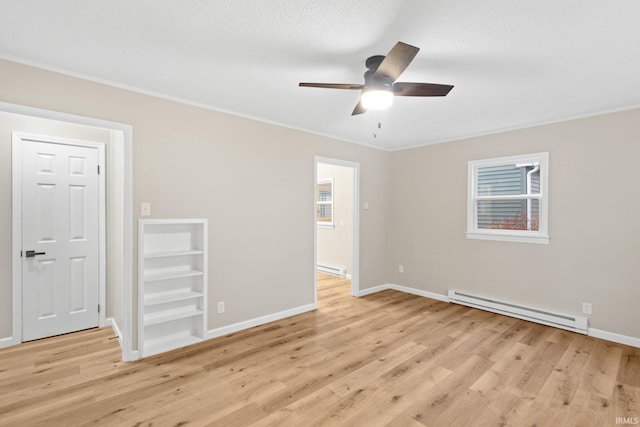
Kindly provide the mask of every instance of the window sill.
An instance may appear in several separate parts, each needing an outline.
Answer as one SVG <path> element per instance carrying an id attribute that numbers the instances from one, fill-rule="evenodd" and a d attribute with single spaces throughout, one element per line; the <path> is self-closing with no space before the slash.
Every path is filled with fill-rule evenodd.
<path id="1" fill-rule="evenodd" d="M 542 244 L 549 244 L 549 235 L 528 235 L 515 232 L 513 233 L 503 233 L 487 232 L 475 231 L 466 233 L 467 239 L 490 240 L 525 243 Z"/>
<path id="2" fill-rule="evenodd" d="M 320 229 L 333 229 L 335 228 L 333 223 L 317 223 L 317 228 Z"/>

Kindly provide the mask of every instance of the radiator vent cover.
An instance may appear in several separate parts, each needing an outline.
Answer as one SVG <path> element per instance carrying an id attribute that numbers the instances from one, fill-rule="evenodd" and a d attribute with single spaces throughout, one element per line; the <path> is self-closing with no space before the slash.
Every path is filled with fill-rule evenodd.
<path id="1" fill-rule="evenodd" d="M 449 302 L 463 305 L 534 322 L 567 330 L 584 334 L 588 334 L 588 319 L 584 317 L 555 313 L 540 309 L 515 304 L 507 302 L 453 290 L 449 290 L 448 293 Z"/>
<path id="2" fill-rule="evenodd" d="M 317 266 L 317 270 L 325 273 L 343 278 L 347 277 L 346 276 L 346 270 L 343 268 L 336 267 L 325 265 L 318 264 Z"/>

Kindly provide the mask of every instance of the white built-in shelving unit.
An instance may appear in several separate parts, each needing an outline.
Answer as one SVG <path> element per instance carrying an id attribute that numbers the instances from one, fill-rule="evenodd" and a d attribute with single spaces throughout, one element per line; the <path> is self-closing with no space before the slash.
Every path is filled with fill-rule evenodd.
<path id="1" fill-rule="evenodd" d="M 206 331 L 207 319 L 207 219 L 147 219 L 139 220 L 138 259 L 138 347 L 141 357 L 145 357 L 203 341 Z"/>

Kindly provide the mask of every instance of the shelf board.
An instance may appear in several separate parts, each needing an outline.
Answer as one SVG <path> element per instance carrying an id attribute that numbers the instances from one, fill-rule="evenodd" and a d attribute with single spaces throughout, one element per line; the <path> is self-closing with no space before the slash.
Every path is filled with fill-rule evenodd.
<path id="1" fill-rule="evenodd" d="M 159 273 L 144 274 L 144 282 L 151 282 L 179 278 L 196 276 L 200 276 L 204 274 L 202 271 L 196 270 L 178 270 L 174 271 L 171 271 Z"/>
<path id="2" fill-rule="evenodd" d="M 160 252 L 156 252 L 146 253 L 144 256 L 145 259 L 164 258 L 169 257 L 173 257 L 193 255 L 199 255 L 205 253 L 201 250 L 197 250 L 192 250 L 172 251 Z"/>
<path id="3" fill-rule="evenodd" d="M 204 311 L 193 308 L 184 309 L 168 310 L 147 314 L 144 315 L 144 326 L 156 325 L 157 324 L 169 322 L 175 320 L 192 317 L 198 316 L 203 314 Z"/>
<path id="4" fill-rule="evenodd" d="M 146 294 L 144 298 L 144 303 L 145 307 L 189 299 L 203 297 L 203 293 L 190 290 L 180 290 L 178 291 L 171 291 L 161 292 Z"/>
<path id="5" fill-rule="evenodd" d="M 171 337 L 167 339 L 155 339 L 153 342 L 145 343 L 143 352 L 145 357 L 182 347 L 202 342 L 203 339 L 199 337 L 191 335 L 184 335 L 186 336 Z"/>

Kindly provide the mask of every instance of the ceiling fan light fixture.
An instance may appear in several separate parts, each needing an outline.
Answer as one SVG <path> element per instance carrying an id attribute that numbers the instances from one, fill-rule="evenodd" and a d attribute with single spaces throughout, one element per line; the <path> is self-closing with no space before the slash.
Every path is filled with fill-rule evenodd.
<path id="1" fill-rule="evenodd" d="M 394 95 L 392 91 L 387 89 L 382 89 L 376 88 L 374 89 L 364 90 L 361 97 L 362 106 L 368 110 L 382 110 L 388 108 L 392 105 Z"/>
<path id="2" fill-rule="evenodd" d="M 420 49 L 402 42 L 398 42 L 386 55 L 375 55 L 366 59 L 365 64 L 367 69 L 364 73 L 364 84 L 334 83 L 318 83 L 300 82 L 298 86 L 305 87 L 325 88 L 361 91 L 361 97 L 350 115 L 354 116 L 365 113 L 369 110 L 381 110 L 391 106 L 395 96 L 412 97 L 425 97 L 446 96 L 453 87 L 452 85 L 410 82 L 397 82 L 398 78 L 414 59 Z"/>

